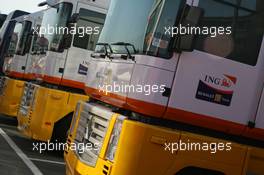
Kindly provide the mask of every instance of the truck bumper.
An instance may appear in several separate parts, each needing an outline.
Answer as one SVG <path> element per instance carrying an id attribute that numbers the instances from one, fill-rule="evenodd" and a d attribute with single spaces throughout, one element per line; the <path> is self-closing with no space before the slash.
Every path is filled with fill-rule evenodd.
<path id="1" fill-rule="evenodd" d="M 0 91 L 1 91 L 0 96 L 0 113 L 8 116 L 15 117 L 17 116 L 19 106 L 22 95 L 25 82 L 23 81 L 12 79 L 5 77 L 1 77 L 1 81 L 4 81 Z"/>
<path id="2" fill-rule="evenodd" d="M 111 163 L 107 161 L 100 158 L 98 158 L 97 163 L 95 167 L 91 167 L 82 162 L 75 153 L 74 151 L 70 150 L 66 151 L 65 150 L 64 157 L 66 165 L 66 175 L 85 175 L 110 175 L 111 173 Z"/>
<path id="3" fill-rule="evenodd" d="M 18 118 L 18 128 L 21 133 L 30 138 L 41 141 L 48 141 L 51 139 L 55 123 L 60 120 L 67 115 L 74 111 L 77 102 L 81 100 L 86 101 L 88 100 L 88 96 L 77 94 L 67 92 L 48 88 L 37 86 L 34 97 L 32 100 L 32 102 L 28 108 L 28 112 L 24 113 L 19 110 L 17 118 Z"/>

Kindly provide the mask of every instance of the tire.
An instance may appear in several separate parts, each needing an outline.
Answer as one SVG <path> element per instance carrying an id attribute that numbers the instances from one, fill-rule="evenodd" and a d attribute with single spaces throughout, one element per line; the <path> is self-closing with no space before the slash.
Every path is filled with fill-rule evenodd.
<path id="1" fill-rule="evenodd" d="M 66 142 L 68 135 L 68 131 L 70 127 L 73 113 L 71 113 L 69 114 L 57 122 L 55 123 L 53 132 L 51 141 L 56 143 L 60 142 L 58 143 L 66 143 Z"/>

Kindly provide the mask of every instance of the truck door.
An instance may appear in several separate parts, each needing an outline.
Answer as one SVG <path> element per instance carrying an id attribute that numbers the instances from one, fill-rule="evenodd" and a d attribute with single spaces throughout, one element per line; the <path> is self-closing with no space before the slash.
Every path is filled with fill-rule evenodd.
<path id="1" fill-rule="evenodd" d="M 263 141 L 264 137 L 264 106 L 264 92 L 262 92 L 262 96 L 260 101 L 258 110 L 257 115 L 256 117 L 252 119 L 251 123 L 251 127 L 247 129 L 245 133 L 244 134 L 245 136 L 249 136 L 258 139 L 262 138 Z"/>
<path id="2" fill-rule="evenodd" d="M 162 117 L 166 109 L 177 63 L 179 54 L 171 54 L 168 49 L 171 38 L 163 35 L 165 25 L 166 26 L 173 25 L 176 17 L 181 8 L 187 3 L 183 1 L 163 0 L 165 1 L 156 1 L 148 16 L 148 21 L 144 38 L 143 54 L 136 54 L 135 60 L 131 59 L 124 60 L 120 59 L 114 59 L 110 63 L 110 67 L 113 72 L 113 78 L 116 84 L 120 85 L 126 88 L 123 94 L 117 94 L 126 97 L 126 108 L 132 111 L 146 115 L 156 117 Z M 127 39 L 132 43 L 136 43 L 135 38 L 131 39 Z M 128 27 L 127 32 L 128 30 L 133 37 L 133 32 Z M 128 24 L 128 25 L 124 24 L 124 26 L 132 27 Z M 125 86 L 129 84 L 129 88 Z M 137 3 L 134 0 L 133 3 Z M 120 32 L 119 35 L 123 35 Z M 138 11 L 140 11 L 139 7 Z"/>
<path id="3" fill-rule="evenodd" d="M 20 36 L 17 44 L 16 47 L 15 53 L 10 64 L 10 76 L 13 76 L 17 78 L 23 78 L 24 76 L 25 67 L 29 52 L 29 49 L 28 49 L 31 45 L 30 34 L 29 34 L 32 29 L 32 21 L 26 20 L 22 22 L 23 27 L 21 32 L 21 36 Z"/>
<path id="4" fill-rule="evenodd" d="M 5 61 L 4 57 L 9 47 L 10 41 L 11 43 L 12 35 L 16 22 L 15 20 L 10 20 L 12 21 L 6 20 L 4 24 L 1 29 L 0 38 L 0 73 L 2 76 L 3 72 Z"/>
<path id="5" fill-rule="evenodd" d="M 107 10 L 102 8 L 98 8 L 95 6 L 90 5 L 81 3 L 78 3 L 78 8 L 77 13 L 79 13 L 80 17 L 77 24 L 78 33 L 74 37 L 72 44 L 72 47 L 70 47 L 68 53 L 65 65 L 64 72 L 62 80 L 62 85 L 68 86 L 72 86 L 78 88 L 84 88 L 84 81 L 87 74 L 88 70 L 91 60 L 91 54 L 94 50 L 103 27 L 106 15 Z"/>
<path id="6" fill-rule="evenodd" d="M 254 119 L 261 94 L 264 77 L 264 55 L 263 32 L 264 26 L 263 19 L 264 15 L 263 11 L 264 3 L 260 0 L 222 1 L 224 0 L 195 0 L 194 2 L 198 7 L 203 8 L 205 13 L 200 23 L 200 29 L 202 29 L 195 42 L 195 50 L 192 52 L 183 52 L 180 58 L 170 98 L 167 112 L 165 118 L 179 121 L 214 129 L 237 134 L 241 134 L 242 130 Z"/>
<path id="7" fill-rule="evenodd" d="M 17 22 L 15 25 L 14 30 L 12 34 L 9 46 L 6 53 L 5 52 L 4 63 L 3 72 L 6 73 L 11 73 L 12 71 L 12 62 L 14 62 L 14 56 L 16 52 L 16 49 L 20 39 L 23 32 L 23 22 Z"/>

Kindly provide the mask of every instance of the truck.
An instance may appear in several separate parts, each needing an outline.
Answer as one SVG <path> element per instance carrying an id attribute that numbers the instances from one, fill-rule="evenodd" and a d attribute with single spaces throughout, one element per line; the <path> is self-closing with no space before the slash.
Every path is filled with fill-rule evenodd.
<path id="1" fill-rule="evenodd" d="M 4 56 L 9 46 L 11 39 L 12 33 L 13 33 L 16 21 L 15 18 L 16 18 L 23 15 L 27 15 L 30 13 L 23 11 L 19 10 L 15 10 L 15 11 L 9 13 L 2 27 L 1 26 L 0 37 L 0 74 L 3 75 L 3 71 L 4 60 Z"/>
<path id="2" fill-rule="evenodd" d="M 6 19 L 7 15 L 3 14 L 0 14 L 0 28 L 1 28 Z"/>
<path id="3" fill-rule="evenodd" d="M 34 29 L 38 27 L 42 19 L 42 11 L 37 12 L 27 15 L 25 15 L 15 18 L 15 23 L 14 30 L 12 34 L 9 46 L 4 56 L 4 63 L 2 71 L 4 75 L 0 77 L 0 100 L 2 101 L 0 104 L 0 113 L 10 117 L 16 117 L 18 110 L 22 93 L 23 93 L 24 83 L 26 79 L 25 74 L 25 69 L 27 62 L 33 56 L 29 53 L 33 47 L 32 47 L 36 42 L 36 38 L 33 33 Z"/>
<path id="4" fill-rule="evenodd" d="M 39 5 L 48 5 L 48 9 L 44 13 L 42 23 L 39 32 L 39 41 L 42 46 L 34 52 L 34 57 L 28 63 L 25 70 L 25 75 L 31 78 L 31 82 L 26 82 L 23 94 L 20 102 L 20 106 L 17 117 L 18 119 L 18 129 L 26 136 L 33 139 L 41 141 L 46 141 L 54 140 L 60 142 L 65 142 L 67 137 L 67 132 L 70 126 L 72 114 L 76 105 L 79 100 L 88 100 L 88 96 L 84 92 L 84 81 L 86 77 L 90 60 L 90 55 L 95 47 L 103 26 L 108 7 L 108 0 L 98 0 L 94 1 L 84 0 L 70 0 L 51 1 L 49 0 Z"/>
<path id="5" fill-rule="evenodd" d="M 262 0 L 243 1 L 209 0 L 153 0 L 112 0 L 107 15 L 104 28 L 101 34 L 86 78 L 85 87 L 86 94 L 90 97 L 88 102 L 79 102 L 76 107 L 69 132 L 64 154 L 67 175 L 82 174 L 105 175 L 252 175 L 262 175 L 264 171 L 264 93 L 263 89 L 264 77 L 264 48 L 263 33 L 264 29 L 263 16 L 264 5 Z"/>

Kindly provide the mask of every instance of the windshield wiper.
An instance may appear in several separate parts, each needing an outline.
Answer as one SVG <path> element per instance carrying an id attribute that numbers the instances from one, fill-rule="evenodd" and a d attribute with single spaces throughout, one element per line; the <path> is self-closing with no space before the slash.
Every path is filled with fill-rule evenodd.
<path id="1" fill-rule="evenodd" d="M 137 52 L 134 45 L 130 43 L 120 42 L 116 42 L 118 43 L 112 43 L 111 46 L 124 46 L 127 53 L 127 55 L 122 55 L 121 53 L 121 57 L 122 59 L 126 59 L 128 58 L 134 61 L 135 61 L 135 57 L 133 56 L 132 55 L 129 49 L 128 48 L 128 47 L 132 47 L 134 54 L 138 53 Z M 113 53 L 116 54 L 120 54 L 118 53 Z"/>
<path id="2" fill-rule="evenodd" d="M 95 52 L 91 54 L 91 57 L 96 58 L 105 58 L 106 56 L 110 57 L 108 56 L 113 52 L 111 47 L 112 46 L 107 43 L 97 43 L 96 46 L 102 46 L 104 49 L 104 53 L 95 50 Z"/>

